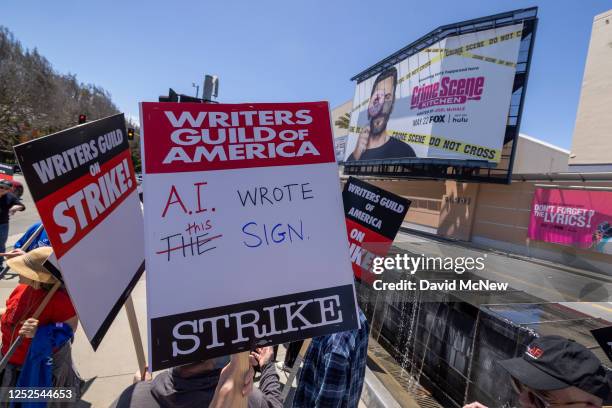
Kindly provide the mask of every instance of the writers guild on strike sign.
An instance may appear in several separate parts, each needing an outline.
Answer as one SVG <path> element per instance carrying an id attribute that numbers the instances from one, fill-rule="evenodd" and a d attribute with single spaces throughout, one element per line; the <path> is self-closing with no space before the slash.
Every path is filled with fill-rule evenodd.
<path id="1" fill-rule="evenodd" d="M 62 243 L 66 243 L 73 239 L 79 230 L 84 230 L 89 226 L 90 222 L 94 222 L 103 215 L 121 199 L 130 194 L 135 184 L 127 159 L 123 158 L 118 164 L 111 163 L 112 167 L 96 177 L 94 181 L 89 183 L 62 201 L 58 202 L 53 209 L 53 219 L 56 225 L 65 231 L 58 233 Z"/>

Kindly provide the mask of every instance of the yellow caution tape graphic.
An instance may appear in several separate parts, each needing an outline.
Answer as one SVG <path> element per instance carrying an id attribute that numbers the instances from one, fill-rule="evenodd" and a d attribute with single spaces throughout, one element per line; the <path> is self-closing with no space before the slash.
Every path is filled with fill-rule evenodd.
<path id="1" fill-rule="evenodd" d="M 501 150 L 466 142 L 440 136 L 422 134 L 393 130 L 386 131 L 394 138 L 405 143 L 422 145 L 443 150 L 450 151 L 474 157 L 478 159 L 495 162 L 499 162 L 501 158 Z M 349 128 L 349 132 L 356 133 L 360 133 L 363 128 L 353 126 Z"/>
<path id="2" fill-rule="evenodd" d="M 522 30 L 518 30 L 506 34 L 500 35 L 452 49 L 436 48 L 426 48 L 423 52 L 438 54 L 425 63 L 399 78 L 397 83 L 398 85 L 416 75 L 431 66 L 431 65 L 451 56 L 458 56 L 475 59 L 503 66 L 514 68 L 516 67 L 516 63 L 495 58 L 483 56 L 468 51 L 482 48 L 500 43 L 506 41 L 514 39 L 521 38 L 522 34 Z M 367 98 L 351 110 L 351 113 L 360 109 L 369 102 L 369 98 Z"/>

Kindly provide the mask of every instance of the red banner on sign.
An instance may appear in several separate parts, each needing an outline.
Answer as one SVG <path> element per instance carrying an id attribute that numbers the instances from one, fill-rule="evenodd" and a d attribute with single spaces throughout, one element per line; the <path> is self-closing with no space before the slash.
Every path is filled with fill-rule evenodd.
<path id="1" fill-rule="evenodd" d="M 335 162 L 335 157 L 327 102 L 298 103 L 218 104 L 160 103 L 141 103 L 143 134 L 152 131 L 164 137 L 156 137 L 156 143 L 144 143 L 147 174 L 179 172 L 309 164 Z"/>

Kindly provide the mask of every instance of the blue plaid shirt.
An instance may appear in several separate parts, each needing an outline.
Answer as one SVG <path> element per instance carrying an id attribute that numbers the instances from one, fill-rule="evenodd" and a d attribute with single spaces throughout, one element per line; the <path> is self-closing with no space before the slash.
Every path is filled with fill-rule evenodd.
<path id="1" fill-rule="evenodd" d="M 362 329 L 335 333 L 330 335 L 313 338 L 304 359 L 304 365 L 299 380 L 293 403 L 293 408 L 335 407 L 354 408 L 358 406 L 364 380 L 367 356 L 368 338 L 369 329 L 367 321 L 363 313 L 359 309 L 359 318 Z"/>

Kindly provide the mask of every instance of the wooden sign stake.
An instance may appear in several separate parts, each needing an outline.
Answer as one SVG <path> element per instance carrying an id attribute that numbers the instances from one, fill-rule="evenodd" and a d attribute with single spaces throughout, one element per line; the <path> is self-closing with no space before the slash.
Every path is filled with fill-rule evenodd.
<path id="1" fill-rule="evenodd" d="M 144 380 L 146 373 L 146 360 L 142 341 L 139 328 L 134 306 L 131 294 L 127 298 L 125 304 L 125 308 L 135 349 L 138 362 L 139 372 L 140 370 L 141 379 Z"/>

